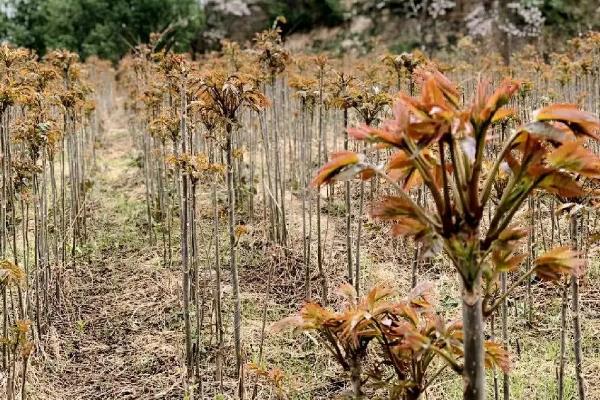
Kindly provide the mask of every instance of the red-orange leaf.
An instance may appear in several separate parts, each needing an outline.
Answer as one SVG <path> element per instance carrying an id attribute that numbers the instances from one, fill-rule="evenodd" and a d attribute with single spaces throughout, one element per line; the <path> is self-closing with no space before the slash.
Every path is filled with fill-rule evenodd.
<path id="1" fill-rule="evenodd" d="M 431 74 L 436 84 L 445 97 L 454 107 L 458 107 L 459 105 L 460 94 L 458 89 L 455 84 L 450 81 L 445 75 L 436 70 Z"/>
<path id="2" fill-rule="evenodd" d="M 423 181 L 414 164 L 412 159 L 403 151 L 398 151 L 392 155 L 386 167 L 389 172 L 389 177 L 395 181 L 402 180 L 403 188 L 407 191 L 417 186 L 421 185 Z"/>
<path id="3" fill-rule="evenodd" d="M 512 253 L 508 251 L 502 250 L 495 250 L 492 254 L 492 260 L 494 264 L 496 272 L 510 272 L 516 270 L 520 265 L 527 255 L 523 254 L 511 255 Z"/>
<path id="4" fill-rule="evenodd" d="M 401 217 L 407 216 L 412 217 L 414 213 L 412 205 L 404 197 L 388 196 L 375 206 L 372 212 L 372 217 L 387 220 L 397 220 Z"/>
<path id="5" fill-rule="evenodd" d="M 583 267 L 585 266 L 585 260 L 578 258 L 580 254 L 568 247 L 558 247 L 547 252 L 535 260 L 535 273 L 542 279 L 548 281 L 558 281 L 562 276 L 569 275 L 578 275 Z"/>
<path id="6" fill-rule="evenodd" d="M 498 237 L 498 240 L 505 242 L 517 241 L 527 236 L 528 230 L 524 228 L 516 227 L 509 227 L 501 232 Z"/>
<path id="7" fill-rule="evenodd" d="M 520 86 L 520 83 L 511 79 L 507 79 L 502 82 L 501 86 L 497 88 L 495 92 L 487 99 L 485 106 L 481 113 L 479 117 L 481 121 L 485 121 L 492 118 L 496 112 L 510 101 L 510 99 Z"/>
<path id="8" fill-rule="evenodd" d="M 600 141 L 600 120 L 591 113 L 579 110 L 577 106 L 573 104 L 554 104 L 536 111 L 534 116 L 537 121 L 560 121 L 565 123 L 574 130 L 575 133 L 590 137 Z"/>
<path id="9" fill-rule="evenodd" d="M 419 122 L 415 122 L 409 125 L 408 130 L 408 134 L 411 138 L 415 140 L 420 147 L 423 147 L 436 140 L 448 130 L 449 131 L 448 123 L 441 123 L 440 121 L 432 119 L 428 120 L 424 120 Z M 445 125 L 448 129 L 441 129 Z"/>
<path id="10" fill-rule="evenodd" d="M 408 296 L 409 303 L 414 307 L 427 309 L 433 307 L 434 301 L 434 285 L 430 282 L 426 281 L 416 285 L 411 291 Z"/>
<path id="11" fill-rule="evenodd" d="M 402 342 L 401 343 L 401 347 L 417 352 L 426 348 L 430 345 L 431 341 L 428 337 L 422 334 L 415 329 L 407 329 L 404 333 Z"/>
<path id="12" fill-rule="evenodd" d="M 503 121 L 509 118 L 516 118 L 517 114 L 517 110 L 510 108 L 499 108 L 501 109 L 497 110 L 492 118 L 492 123 L 498 123 Z"/>
<path id="13" fill-rule="evenodd" d="M 511 364 L 509 354 L 505 348 L 500 344 L 496 342 L 487 340 L 484 345 L 485 351 L 485 360 L 486 368 L 491 368 L 495 366 L 501 369 L 504 373 L 508 373 L 511 368 Z"/>
<path id="14" fill-rule="evenodd" d="M 557 172 L 555 172 L 545 177 L 538 186 L 550 193 L 569 198 L 581 196 L 585 194 L 583 188 L 577 184 L 573 178 L 566 174 Z"/>
<path id="15" fill-rule="evenodd" d="M 392 234 L 395 236 L 419 236 L 429 229 L 427 226 L 416 219 L 408 217 L 399 217 L 396 221 L 392 227 Z"/>
<path id="16" fill-rule="evenodd" d="M 429 114 L 426 105 L 422 104 L 419 99 L 416 99 L 403 93 L 398 93 L 399 100 L 395 106 L 394 113 L 395 119 L 393 122 L 395 125 L 406 129 L 409 123 L 409 112 L 412 113 L 414 117 L 420 120 L 429 118 Z"/>
<path id="17" fill-rule="evenodd" d="M 528 231 L 526 229 L 515 227 L 510 227 L 501 232 L 498 238 L 494 243 L 494 249 L 492 255 L 492 260 L 496 271 L 503 272 L 515 270 L 521 263 L 525 257 L 523 254 L 515 254 L 515 244 L 520 240 L 526 236 Z"/>
<path id="18" fill-rule="evenodd" d="M 367 309 L 372 310 L 376 304 L 376 303 L 385 298 L 391 296 L 395 291 L 389 287 L 380 285 L 375 285 L 369 292 L 366 298 L 366 303 Z"/>
<path id="19" fill-rule="evenodd" d="M 443 93 L 441 89 L 438 85 L 434 77 L 429 77 L 424 83 L 422 87 L 421 102 L 429 107 L 429 108 L 435 106 L 442 107 L 446 107 L 446 100 Z"/>
<path id="20" fill-rule="evenodd" d="M 356 140 L 367 141 L 373 143 L 381 143 L 392 146 L 401 146 L 403 138 L 401 133 L 383 128 L 377 128 L 364 125 L 357 128 L 348 128 L 348 135 Z"/>
<path id="21" fill-rule="evenodd" d="M 547 158 L 548 164 L 555 168 L 564 169 L 578 173 L 585 176 L 597 178 L 600 177 L 600 158 L 590 151 L 586 149 L 577 141 L 571 141 L 565 143 L 551 153 Z"/>
<path id="22" fill-rule="evenodd" d="M 573 139 L 574 137 L 572 133 L 561 124 L 562 129 L 548 122 L 543 122 L 539 121 L 537 122 L 533 122 L 523 125 L 518 128 L 518 132 L 525 132 L 537 139 L 548 141 L 555 144 L 560 144 Z M 517 144 L 525 141 L 527 137 L 523 134 L 513 143 Z"/>
<path id="23" fill-rule="evenodd" d="M 354 176 L 362 172 L 367 168 L 361 164 L 363 160 L 363 156 L 359 154 L 349 151 L 344 151 L 332 154 L 332 159 L 324 166 L 321 169 L 311 183 L 312 186 L 317 187 L 331 182 L 340 179 L 340 174 L 342 174 L 344 178 L 350 175 Z"/>
<path id="24" fill-rule="evenodd" d="M 402 169 L 413 166 L 413 160 L 403 151 L 401 150 L 394 153 L 390 158 L 387 165 L 387 170 L 398 169 Z"/>
<path id="25" fill-rule="evenodd" d="M 328 310 L 324 308 L 320 305 L 315 303 L 307 303 L 301 308 L 300 314 L 308 329 L 317 329 L 327 322 L 335 317 L 335 314 Z"/>

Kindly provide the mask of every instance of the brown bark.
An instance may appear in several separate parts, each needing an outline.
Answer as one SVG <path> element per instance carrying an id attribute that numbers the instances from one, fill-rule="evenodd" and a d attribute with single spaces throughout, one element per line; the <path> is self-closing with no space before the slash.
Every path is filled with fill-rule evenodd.
<path id="1" fill-rule="evenodd" d="M 463 287 L 462 300 L 463 323 L 464 335 L 464 369 L 463 373 L 464 391 L 464 400 L 485 400 L 485 394 L 484 346 L 484 326 L 482 310 L 482 299 L 479 290 L 479 283 L 477 280 L 472 288 Z"/>

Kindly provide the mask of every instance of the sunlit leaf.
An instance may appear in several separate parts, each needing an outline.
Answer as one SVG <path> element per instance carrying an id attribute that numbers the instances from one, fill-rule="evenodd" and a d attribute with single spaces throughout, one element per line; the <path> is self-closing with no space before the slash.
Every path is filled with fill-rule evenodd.
<path id="1" fill-rule="evenodd" d="M 317 328 L 321 326 L 331 319 L 335 318 L 335 314 L 328 310 L 324 308 L 320 305 L 315 303 L 306 303 L 300 311 L 300 315 L 305 323 L 306 323 L 306 327 Z"/>
<path id="2" fill-rule="evenodd" d="M 394 292 L 394 290 L 387 286 L 375 285 L 369 292 L 366 299 L 366 304 L 368 308 L 372 310 L 376 303 L 385 298 L 391 296 Z"/>
<path id="3" fill-rule="evenodd" d="M 434 284 L 428 281 L 424 281 L 416 285 L 411 291 L 408 296 L 408 299 L 413 306 L 424 308 L 431 308 L 434 303 Z"/>
<path id="4" fill-rule="evenodd" d="M 424 335 L 416 329 L 407 328 L 404 332 L 403 339 L 401 343 L 401 347 L 409 349 L 415 352 L 417 352 L 426 348 L 430 345 L 431 341 L 428 337 Z M 405 327 L 410 327 L 410 325 L 406 324 Z"/>
<path id="5" fill-rule="evenodd" d="M 0 263 L 0 286 L 4 286 L 19 285 L 25 278 L 25 271 L 21 268 L 15 264 L 7 260 L 2 260 Z"/>
<path id="6" fill-rule="evenodd" d="M 352 139 L 376 143 L 381 143 L 397 147 L 402 145 L 403 140 L 403 136 L 401 133 L 383 128 L 378 128 L 365 125 L 357 128 L 348 128 L 348 134 Z"/>
<path id="7" fill-rule="evenodd" d="M 492 123 L 499 123 L 511 118 L 516 118 L 518 114 L 516 110 L 511 108 L 500 108 L 494 115 L 492 119 Z"/>
<path id="8" fill-rule="evenodd" d="M 371 315 L 367 310 L 348 310 L 344 315 L 341 335 L 355 347 L 357 347 L 359 338 L 363 338 L 375 335 L 376 331 L 371 326 L 372 321 L 371 319 Z"/>
<path id="9" fill-rule="evenodd" d="M 363 166 L 364 156 L 350 151 L 344 151 L 332 154 L 332 159 L 325 165 L 321 169 L 311 183 L 312 186 L 317 187 L 339 180 L 349 179 L 370 168 L 364 164 Z"/>
<path id="10" fill-rule="evenodd" d="M 505 250 L 496 250 L 492 252 L 492 259 L 496 272 L 510 272 L 516 270 L 527 256 L 524 254 L 511 255 L 513 253 Z"/>
<path id="11" fill-rule="evenodd" d="M 408 135 L 418 144 L 420 148 L 424 148 L 431 143 L 436 141 L 442 137 L 448 131 L 449 127 L 448 123 L 430 119 L 411 123 L 407 131 Z"/>
<path id="12" fill-rule="evenodd" d="M 405 152 L 401 150 L 393 154 L 390 158 L 386 167 L 389 177 L 395 181 L 401 181 L 404 190 L 408 191 L 425 183 L 416 167 L 413 159 Z M 433 165 L 432 174 L 436 180 L 436 184 L 441 184 L 441 168 L 438 164 L 432 153 L 429 149 L 422 149 L 419 154 L 422 157 L 428 162 L 428 165 Z M 451 171 L 450 165 L 447 165 L 447 169 Z"/>
<path id="13" fill-rule="evenodd" d="M 509 373 L 511 368 L 511 364 L 509 354 L 507 350 L 500 344 L 496 342 L 488 340 L 484 342 L 485 354 L 485 360 L 486 368 L 498 367 L 505 373 Z"/>
<path id="14" fill-rule="evenodd" d="M 528 232 L 527 228 L 515 227 L 509 227 L 501 232 L 498 236 L 498 240 L 506 243 L 508 242 L 517 241 L 527 236 Z"/>
<path id="15" fill-rule="evenodd" d="M 414 166 L 413 165 L 413 161 L 405 151 L 400 150 L 392 154 L 387 163 L 386 168 L 388 170 L 400 169 L 400 170 Z"/>
<path id="16" fill-rule="evenodd" d="M 600 122 L 594 114 L 587 112 L 578 109 L 577 105 L 571 104 L 554 104 L 538 110 L 533 114 L 536 121 L 560 121 L 565 123 L 574 130 L 575 133 L 593 138 L 599 141 Z"/>
<path id="17" fill-rule="evenodd" d="M 419 325 L 419 316 L 414 308 L 406 301 L 402 301 L 395 305 L 394 313 L 398 316 L 403 318 L 410 322 L 415 327 Z"/>
<path id="18" fill-rule="evenodd" d="M 550 193 L 569 198 L 582 196 L 585 193 L 582 187 L 570 176 L 563 173 L 555 172 L 547 176 L 540 182 L 539 187 Z"/>
<path id="19" fill-rule="evenodd" d="M 409 217 L 399 217 L 395 222 L 392 228 L 392 234 L 395 236 L 413 236 L 417 237 L 421 236 L 429 230 L 429 227 L 421 222 L 417 219 Z"/>
<path id="20" fill-rule="evenodd" d="M 505 79 L 502 83 L 487 100 L 484 107 L 479 116 L 479 121 L 487 121 L 493 118 L 498 110 L 509 102 L 514 93 L 519 89 L 520 83 L 511 79 Z"/>
<path id="21" fill-rule="evenodd" d="M 535 261 L 535 273 L 542 279 L 548 281 L 556 281 L 566 275 L 578 275 L 583 267 L 585 266 L 585 260 L 579 258 L 580 254 L 568 247 L 558 247 L 547 252 L 539 257 Z"/>
<path id="22" fill-rule="evenodd" d="M 403 197 L 391 196 L 386 196 L 384 199 L 375 205 L 372 212 L 372 217 L 384 220 L 394 220 L 404 216 L 414 217 L 414 211 L 412 206 L 408 200 Z"/>
<path id="23" fill-rule="evenodd" d="M 407 95 L 403 93 L 398 93 L 399 101 L 395 104 L 394 113 L 395 119 L 389 124 L 393 126 L 399 126 L 405 131 L 407 130 L 409 123 L 409 114 L 412 114 L 418 120 L 429 119 L 429 113 L 426 105 L 422 104 L 420 100 Z M 388 123 L 384 123 L 384 127 L 388 125 Z"/>
<path id="24" fill-rule="evenodd" d="M 459 106 L 460 93 L 456 85 L 450 81 L 447 77 L 437 70 L 432 73 L 433 80 L 434 79 L 437 86 L 447 100 L 455 107 Z"/>
<path id="25" fill-rule="evenodd" d="M 548 155 L 547 160 L 552 167 L 559 169 L 565 169 L 585 176 L 597 178 L 600 177 L 600 158 L 590 151 L 585 148 L 577 141 L 571 141 L 563 144 Z"/>
<path id="26" fill-rule="evenodd" d="M 517 131 L 527 133 L 540 140 L 548 141 L 556 144 L 560 144 L 573 139 L 572 135 L 569 135 L 570 132 L 561 129 L 548 122 L 541 122 L 536 122 L 528 123 L 519 127 Z M 514 142 L 517 143 L 524 138 L 520 137 Z"/>

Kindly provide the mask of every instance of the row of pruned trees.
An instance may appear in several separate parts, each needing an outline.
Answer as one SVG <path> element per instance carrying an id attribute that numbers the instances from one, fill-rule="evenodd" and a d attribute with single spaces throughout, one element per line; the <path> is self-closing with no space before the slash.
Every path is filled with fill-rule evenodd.
<path id="1" fill-rule="evenodd" d="M 435 63 L 418 53 L 353 60 L 331 60 L 324 56 L 289 55 L 275 29 L 260 33 L 249 50 L 226 42 L 222 54 L 194 62 L 184 55 L 154 51 L 152 46 L 139 47 L 120 65 L 133 129 L 143 151 L 149 237 L 161 248 L 165 265 L 181 265 L 187 376 L 198 385 L 201 396 L 228 390 L 227 377 L 235 377 L 238 397 L 246 396 L 245 370 L 251 338 L 244 334 L 243 285 L 257 276 L 238 265 L 253 265 L 261 256 L 271 260 L 264 272 L 265 290 L 256 353 L 257 375 L 278 381 L 277 395 L 285 397 L 280 375 L 263 370 L 268 305 L 278 285 L 292 287 L 310 304 L 291 322 L 301 328 L 317 330 L 344 370 L 350 372 L 353 395 L 358 398 L 386 386 L 364 370 L 370 343 L 379 343 L 387 354 L 377 367 L 394 369 L 397 375 L 389 383 L 392 398 L 416 398 L 449 368 L 464 376 L 466 399 L 485 397 L 484 364 L 504 370 L 502 390 L 494 371 L 494 395 L 510 398 L 507 353 L 511 337 L 511 305 L 522 303 L 526 318 L 533 323 L 536 302 L 533 286 L 551 280 L 563 296 L 562 350 L 558 392 L 563 392 L 569 290 L 573 315 L 574 344 L 580 399 L 586 395 L 581 370 L 579 287 L 595 219 L 594 202 L 597 167 L 599 61 L 598 34 L 573 41 L 569 53 L 552 55 L 549 64 L 532 48 L 516 55 L 510 69 L 466 40 L 452 58 Z M 429 305 L 402 301 L 373 311 L 389 289 L 376 289 L 359 301 L 369 270 L 363 262 L 373 236 L 398 252 L 402 263 L 410 265 L 412 287 L 420 286 L 424 268 L 445 259 L 452 265 L 461 283 L 462 316 L 452 326 Z M 326 310 L 327 305 L 340 305 L 329 293 L 341 280 L 351 283 L 343 289 L 350 305 L 339 314 Z M 319 191 L 308 188 L 311 180 L 315 186 L 344 180 L 342 188 L 331 185 Z M 375 234 L 383 225 L 392 227 L 392 238 Z M 227 351 L 226 331 L 232 330 L 233 356 Z M 331 243 L 343 242 L 343 257 L 337 257 Z M 292 259 L 294 276 L 280 274 Z M 472 77 L 483 68 L 490 81 Z M 570 231 L 561 216 L 570 211 Z M 378 223 L 362 218 L 367 209 Z M 348 180 L 357 174 L 366 179 L 356 183 Z M 235 368 L 226 368 L 229 357 L 236 360 Z M 222 274 L 223 265 L 229 265 L 229 274 Z M 229 325 L 226 309 L 233 309 Z M 483 341 L 490 332 L 496 340 Z M 230 298 L 223 290 L 231 285 Z M 249 393 L 257 397 L 257 385 Z M 325 167 L 312 179 L 321 164 Z"/>
<path id="2" fill-rule="evenodd" d="M 87 236 L 87 199 L 91 182 L 89 174 L 95 142 L 100 125 L 95 112 L 95 104 L 91 87 L 85 77 L 87 73 L 75 54 L 54 50 L 41 60 L 29 50 L 2 45 L 0 51 L 1 86 L 0 113 L 0 182 L 1 186 L 0 207 L 0 288 L 2 292 L 1 364 L 0 370 L 4 376 L 5 392 L 8 399 L 26 398 L 26 376 L 30 356 L 43 348 L 44 340 L 62 304 L 65 270 L 77 267 L 77 250 Z M 97 61 L 92 67 L 100 74 L 110 68 Z"/>

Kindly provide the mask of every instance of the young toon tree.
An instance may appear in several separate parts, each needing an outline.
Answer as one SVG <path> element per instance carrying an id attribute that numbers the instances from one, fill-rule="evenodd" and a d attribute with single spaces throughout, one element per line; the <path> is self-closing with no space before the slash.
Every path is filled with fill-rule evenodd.
<path id="1" fill-rule="evenodd" d="M 226 72 L 214 70 L 206 73 L 200 80 L 197 97 L 204 100 L 203 104 L 199 106 L 200 111 L 213 113 L 222 121 L 224 137 L 224 149 L 226 157 L 226 168 L 228 203 L 228 224 L 230 252 L 230 268 L 234 299 L 234 341 L 236 357 L 236 369 L 240 378 L 239 397 L 243 399 L 243 373 L 241 373 L 243 364 L 241 329 L 241 304 L 238 271 L 236 260 L 236 208 L 234 184 L 234 162 L 233 158 L 234 146 L 234 131 L 239 127 L 238 114 L 244 107 L 259 112 L 268 106 L 269 102 L 265 95 L 256 89 L 258 85 L 249 75 L 240 73 L 227 74 Z"/>
<path id="2" fill-rule="evenodd" d="M 567 248 L 553 249 L 538 258 L 531 269 L 523 274 L 500 298 L 493 301 L 490 289 L 502 271 L 515 271 L 523 257 L 515 253 L 517 243 L 527 232 L 510 226 L 514 216 L 534 190 L 538 189 L 565 196 L 580 195 L 584 190 L 577 184 L 577 175 L 599 176 L 600 159 L 592 154 L 583 159 L 576 156 L 587 138 L 598 140 L 599 121 L 592 115 L 567 104 L 552 105 L 536 111 L 533 122 L 518 127 L 504 143 L 502 149 L 490 163 L 484 158 L 486 144 L 491 138 L 491 124 L 511 115 L 511 111 L 503 108 L 519 88 L 518 82 L 506 79 L 493 94 L 487 82 L 480 81 L 472 106 L 461 108 L 459 90 L 440 72 L 423 70 L 419 72 L 423 81 L 420 99 L 401 94 L 394 108 L 394 117 L 379 128 L 365 126 L 349 131 L 354 138 L 396 149 L 385 170 L 369 163 L 365 155 L 348 152 L 337 153 L 320 171 L 313 181 L 315 187 L 337 180 L 348 179 L 359 174 L 364 178 L 379 175 L 398 191 L 397 196 L 386 196 L 373 210 L 373 217 L 393 223 L 392 232 L 397 235 L 411 235 L 431 251 L 443 251 L 452 262 L 461 279 L 464 334 L 464 399 L 480 400 L 485 398 L 484 345 L 484 317 L 490 315 L 515 288 L 535 272 L 544 280 L 558 280 L 563 275 L 576 273 L 583 263 L 574 251 Z M 433 201 L 433 210 L 417 204 L 398 181 L 407 182 L 416 178 L 427 188 Z M 490 220 L 483 224 L 494 182 L 501 171 L 509 171 L 510 178 L 491 214 Z"/>
<path id="3" fill-rule="evenodd" d="M 395 291 L 387 286 L 376 286 L 360 299 L 355 289 L 348 283 L 340 287 L 340 294 L 346 301 L 341 311 L 331 311 L 315 303 L 307 303 L 297 315 L 286 318 L 273 325 L 272 329 L 276 332 L 280 329 L 290 327 L 297 331 L 315 331 L 319 339 L 350 378 L 352 399 L 363 399 L 367 393 L 387 392 L 390 400 L 418 400 L 447 367 L 461 374 L 463 366 L 459 363 L 463 353 L 462 335 L 462 324 L 460 320 L 448 321 L 436 311 L 435 291 L 432 284 L 426 282 L 416 286 L 404 299 L 394 299 Z M 498 343 L 487 340 L 485 344 L 485 367 L 498 367 L 505 371 L 509 371 L 510 365 L 508 354 Z M 374 352 L 368 346 L 375 347 Z"/>

